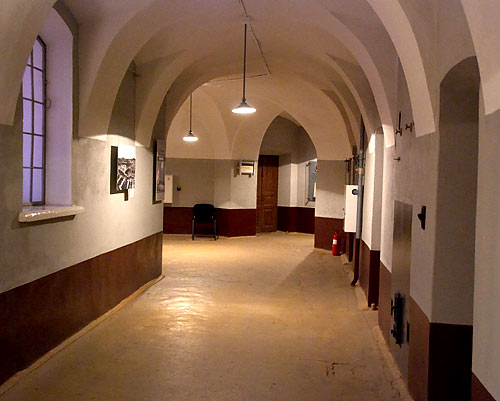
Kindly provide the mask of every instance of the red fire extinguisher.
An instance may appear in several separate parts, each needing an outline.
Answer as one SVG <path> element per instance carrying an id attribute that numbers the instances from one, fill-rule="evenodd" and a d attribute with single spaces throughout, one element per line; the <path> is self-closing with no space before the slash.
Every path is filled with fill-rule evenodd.
<path id="1" fill-rule="evenodd" d="M 340 237 L 336 231 L 334 235 L 333 234 L 332 247 L 332 255 L 337 256 L 341 255 L 340 254 L 340 248 L 338 242 L 338 241 L 340 238 Z"/>

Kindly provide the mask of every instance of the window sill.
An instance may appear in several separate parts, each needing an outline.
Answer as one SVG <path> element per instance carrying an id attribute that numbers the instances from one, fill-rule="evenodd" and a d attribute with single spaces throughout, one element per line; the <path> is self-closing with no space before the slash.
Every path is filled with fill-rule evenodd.
<path id="1" fill-rule="evenodd" d="M 78 215 L 85 212 L 84 206 L 74 206 L 42 206 L 26 207 L 20 212 L 18 217 L 18 221 L 22 223 L 27 223 L 58 218 Z"/>

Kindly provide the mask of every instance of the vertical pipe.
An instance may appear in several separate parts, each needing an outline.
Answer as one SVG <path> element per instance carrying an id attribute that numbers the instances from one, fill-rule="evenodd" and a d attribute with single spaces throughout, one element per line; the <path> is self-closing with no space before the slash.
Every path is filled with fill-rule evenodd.
<path id="1" fill-rule="evenodd" d="M 362 229 L 363 211 L 364 185 L 364 171 L 365 151 L 364 153 L 365 145 L 365 127 L 363 121 L 361 122 L 360 141 L 360 148 L 358 158 L 358 185 L 357 214 L 356 235 L 355 252 L 354 275 L 351 285 L 355 286 L 359 278 L 360 249 Z"/>

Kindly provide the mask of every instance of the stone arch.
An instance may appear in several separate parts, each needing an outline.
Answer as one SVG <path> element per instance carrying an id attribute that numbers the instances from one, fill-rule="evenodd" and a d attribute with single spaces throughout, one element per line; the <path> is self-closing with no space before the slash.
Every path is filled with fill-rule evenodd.
<path id="1" fill-rule="evenodd" d="M 436 126 L 428 81 L 418 42 L 412 27 L 404 10 L 398 1 L 391 2 L 374 0 L 367 0 L 377 14 L 385 27 L 391 38 L 401 62 L 407 81 L 415 123 L 415 127 L 417 136 L 428 134 L 436 131 Z"/>
<path id="2" fill-rule="evenodd" d="M 481 81 L 485 110 L 485 114 L 490 114 L 500 109 L 500 43 L 498 39 L 500 36 L 500 28 L 498 24 L 500 17 L 500 4 L 494 0 L 479 1 L 469 0 L 461 0 L 465 13 L 471 34 L 476 54 L 481 75 Z"/>
<path id="3" fill-rule="evenodd" d="M 227 136 L 226 127 L 217 104 L 212 100 L 211 96 L 204 91 L 202 86 L 193 91 L 193 132 L 201 139 L 195 143 L 186 143 L 182 141 L 182 137 L 188 132 L 189 104 L 189 98 L 183 103 L 171 124 L 166 136 L 167 153 L 167 157 L 190 157 L 216 159 L 227 159 L 230 154 L 230 148 Z"/>
<path id="4" fill-rule="evenodd" d="M 37 36 L 56 0 L 44 0 L 36 2 L 28 0 L 3 0 L 2 5 L 2 11 L 0 15 L 0 45 L 3 61 L 0 65 L 0 90 L 4 103 L 0 111 L 0 124 L 13 125 L 14 117 L 23 74 L 30 53 Z"/>
<path id="5" fill-rule="evenodd" d="M 126 14 L 110 20 L 105 19 L 80 32 L 81 44 L 80 49 L 80 114 L 79 135 L 85 137 L 102 137 L 106 135 L 115 99 L 124 75 L 141 47 L 145 44 L 164 23 L 164 6 L 160 1 L 155 0 L 140 10 L 133 10 Z"/>

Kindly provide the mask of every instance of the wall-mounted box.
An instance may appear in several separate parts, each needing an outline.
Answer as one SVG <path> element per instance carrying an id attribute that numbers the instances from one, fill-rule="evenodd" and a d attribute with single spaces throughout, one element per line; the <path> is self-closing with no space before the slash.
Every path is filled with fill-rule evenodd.
<path id="1" fill-rule="evenodd" d="M 357 204 L 358 196 L 353 193 L 353 191 L 357 191 L 358 187 L 357 185 L 345 185 L 345 205 L 344 212 L 345 210 L 344 227 L 344 231 L 347 232 L 352 232 L 350 233 L 356 232 L 357 212 Z"/>
<path id="2" fill-rule="evenodd" d="M 165 175 L 165 194 L 164 203 L 167 203 L 172 204 L 173 202 L 173 175 Z"/>
<path id="3" fill-rule="evenodd" d="M 240 161 L 239 166 L 239 175 L 246 175 L 253 176 L 255 173 L 255 161 Z"/>

